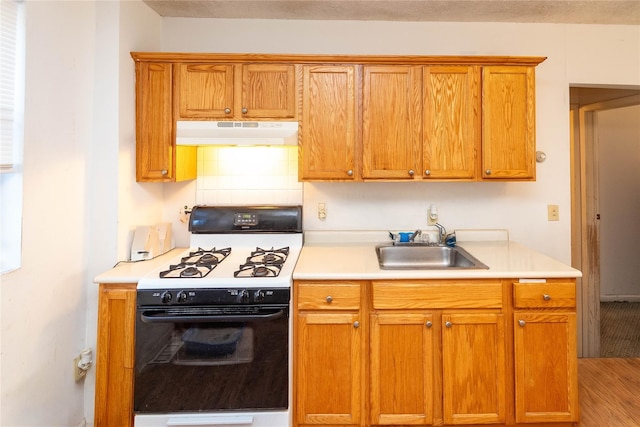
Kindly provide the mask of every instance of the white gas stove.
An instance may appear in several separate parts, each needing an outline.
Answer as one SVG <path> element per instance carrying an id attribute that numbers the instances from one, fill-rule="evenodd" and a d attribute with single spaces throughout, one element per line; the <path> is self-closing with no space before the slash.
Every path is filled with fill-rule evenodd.
<path id="1" fill-rule="evenodd" d="M 136 350 L 134 398 L 135 427 L 212 425 L 221 426 L 284 427 L 290 425 L 291 386 L 290 355 L 290 302 L 293 271 L 302 247 L 302 210 L 300 206 L 276 207 L 224 207 L 198 206 L 193 208 L 189 221 L 190 249 L 141 279 L 137 288 Z"/>

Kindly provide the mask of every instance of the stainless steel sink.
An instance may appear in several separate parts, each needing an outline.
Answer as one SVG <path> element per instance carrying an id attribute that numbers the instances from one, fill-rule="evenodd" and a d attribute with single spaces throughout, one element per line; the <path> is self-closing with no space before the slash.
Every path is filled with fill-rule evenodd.
<path id="1" fill-rule="evenodd" d="M 421 270 L 454 269 L 489 269 L 487 266 L 460 247 L 436 246 L 432 246 L 416 244 L 407 244 L 405 245 L 382 245 L 376 246 L 376 251 L 379 263 L 381 269 L 417 269 Z"/>

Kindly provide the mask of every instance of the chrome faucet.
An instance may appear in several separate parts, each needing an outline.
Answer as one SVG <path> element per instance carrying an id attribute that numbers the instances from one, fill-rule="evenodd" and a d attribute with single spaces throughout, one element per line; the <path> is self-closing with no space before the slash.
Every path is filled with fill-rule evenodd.
<path id="1" fill-rule="evenodd" d="M 438 243 L 442 245 L 443 244 L 445 244 L 446 235 L 446 231 L 445 227 L 438 223 L 435 223 L 434 225 L 437 229 L 438 227 L 439 236 Z"/>
<path id="2" fill-rule="evenodd" d="M 420 229 L 417 229 L 409 238 L 409 242 L 415 242 L 415 239 L 422 233 Z"/>

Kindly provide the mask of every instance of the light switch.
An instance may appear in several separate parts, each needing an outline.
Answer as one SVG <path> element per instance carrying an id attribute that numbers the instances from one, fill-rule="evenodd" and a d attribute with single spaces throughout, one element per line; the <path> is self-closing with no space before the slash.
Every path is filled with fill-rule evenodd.
<path id="1" fill-rule="evenodd" d="M 548 221 L 559 221 L 559 206 L 557 205 L 548 205 Z"/>

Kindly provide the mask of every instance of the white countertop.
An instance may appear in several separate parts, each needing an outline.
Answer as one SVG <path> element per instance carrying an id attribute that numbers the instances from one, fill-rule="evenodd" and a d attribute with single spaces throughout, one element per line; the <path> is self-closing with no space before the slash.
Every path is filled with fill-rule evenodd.
<path id="1" fill-rule="evenodd" d="M 363 280 L 386 279 L 440 279 L 509 278 L 528 279 L 551 278 L 574 278 L 581 277 L 581 272 L 571 267 L 513 241 L 501 240 L 459 241 L 458 245 L 489 267 L 489 269 L 455 270 L 380 270 L 375 250 L 376 244 L 385 243 L 386 232 L 319 232 L 317 233 L 305 233 L 305 242 L 292 277 L 297 280 Z M 137 283 L 144 275 L 175 258 L 188 248 L 177 248 L 151 260 L 135 262 L 121 262 L 109 270 L 95 277 L 93 282 L 110 284 L 125 283 Z"/>
<path id="2" fill-rule="evenodd" d="M 306 240 L 294 271 L 293 280 L 363 280 L 386 279 L 459 279 L 500 278 L 534 279 L 549 278 L 574 278 L 581 277 L 581 272 L 571 267 L 515 242 L 507 240 L 483 241 L 459 241 L 458 245 L 489 267 L 489 269 L 423 270 L 380 270 L 375 249 L 376 244 L 387 243 L 383 239 L 376 242 L 350 242 L 349 238 L 353 235 L 346 234 L 341 238 L 333 239 L 310 236 Z"/>
<path id="3" fill-rule="evenodd" d="M 94 283 L 104 283 L 108 284 L 127 283 L 137 283 L 141 277 L 163 264 L 168 265 L 171 259 L 175 258 L 188 248 L 176 248 L 172 250 L 149 260 L 132 262 L 128 261 L 122 261 L 117 264 L 111 269 L 97 276 L 93 280 Z"/>

